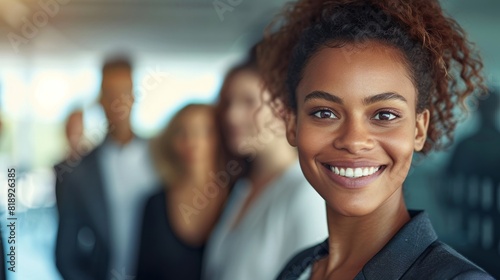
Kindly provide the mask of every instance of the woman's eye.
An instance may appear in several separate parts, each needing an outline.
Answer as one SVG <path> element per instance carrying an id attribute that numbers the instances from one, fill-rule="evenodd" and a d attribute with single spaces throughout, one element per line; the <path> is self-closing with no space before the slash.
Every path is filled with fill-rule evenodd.
<path id="1" fill-rule="evenodd" d="M 387 111 L 383 111 L 378 113 L 374 116 L 374 118 L 375 120 L 390 121 L 398 117 L 398 116 L 393 113 Z"/>
<path id="2" fill-rule="evenodd" d="M 337 117 L 332 111 L 328 110 L 319 110 L 315 112 L 314 111 L 313 115 L 318 118 L 323 119 L 336 119 Z"/>

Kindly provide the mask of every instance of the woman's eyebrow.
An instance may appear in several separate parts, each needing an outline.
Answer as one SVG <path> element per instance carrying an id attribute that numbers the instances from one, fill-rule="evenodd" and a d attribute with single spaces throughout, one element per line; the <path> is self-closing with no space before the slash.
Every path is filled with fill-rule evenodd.
<path id="1" fill-rule="evenodd" d="M 370 105 L 379 102 L 389 100 L 399 100 L 407 103 L 406 98 L 399 94 L 395 92 L 386 92 L 367 97 L 363 99 L 363 105 Z M 321 99 L 342 105 L 344 104 L 343 99 L 333 94 L 327 92 L 321 91 L 314 91 L 305 96 L 304 103 L 310 100 L 317 99 Z"/>
<path id="2" fill-rule="evenodd" d="M 399 94 L 394 92 L 386 92 L 367 97 L 363 100 L 363 104 L 366 105 L 370 105 L 379 102 L 389 100 L 399 100 L 404 102 L 407 103 L 407 102 L 406 98 Z"/>
<path id="3" fill-rule="evenodd" d="M 322 99 L 330 102 L 337 103 L 341 105 L 344 103 L 342 99 L 342 98 L 339 97 L 333 94 L 322 91 L 314 91 L 305 96 L 304 103 L 310 100 L 317 99 Z"/>

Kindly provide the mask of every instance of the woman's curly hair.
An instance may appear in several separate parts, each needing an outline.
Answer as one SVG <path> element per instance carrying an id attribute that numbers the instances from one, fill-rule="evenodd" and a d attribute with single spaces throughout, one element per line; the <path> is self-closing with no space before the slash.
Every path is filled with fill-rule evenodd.
<path id="1" fill-rule="evenodd" d="M 264 38 L 257 48 L 258 65 L 267 88 L 271 91 L 275 101 L 283 101 L 289 109 L 296 110 L 296 89 L 302 77 L 304 68 L 311 57 L 323 47 L 339 47 L 371 41 L 376 41 L 398 49 L 402 52 L 406 66 L 418 93 L 417 102 L 417 113 L 429 108 L 431 116 L 426 144 L 421 152 L 425 153 L 443 148 L 453 140 L 453 133 L 459 118 L 457 108 L 465 110 L 465 99 L 475 92 L 480 93 L 485 89 L 481 73 L 482 63 L 478 54 L 474 51 L 463 30 L 456 21 L 446 16 L 437 0 L 301 0 L 288 4 L 280 15 L 268 27 Z"/>

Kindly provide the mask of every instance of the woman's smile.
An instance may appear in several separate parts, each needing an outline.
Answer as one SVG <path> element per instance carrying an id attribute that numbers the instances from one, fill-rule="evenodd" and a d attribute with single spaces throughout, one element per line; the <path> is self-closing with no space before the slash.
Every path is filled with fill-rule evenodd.
<path id="1" fill-rule="evenodd" d="M 342 187 L 355 189 L 364 187 L 368 185 L 378 178 L 384 171 L 386 165 L 374 165 L 368 162 L 350 162 L 346 161 L 342 162 L 333 161 L 328 163 L 320 163 L 324 167 L 322 170 L 333 182 Z"/>

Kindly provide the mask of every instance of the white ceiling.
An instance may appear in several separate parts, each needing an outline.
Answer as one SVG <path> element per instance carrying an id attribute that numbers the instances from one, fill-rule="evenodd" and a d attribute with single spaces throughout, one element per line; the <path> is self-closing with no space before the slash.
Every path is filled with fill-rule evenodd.
<path id="1" fill-rule="evenodd" d="M 20 52 L 35 53 L 70 53 L 75 51 L 92 52 L 105 52 L 117 49 L 125 51 L 145 53 L 199 53 L 208 54 L 228 52 L 250 44 L 256 40 L 267 22 L 277 10 L 283 1 L 249 0 L 220 0 L 231 8 L 223 12 L 216 10 L 213 0 L 65 0 L 69 4 L 59 5 L 59 12 L 49 19 L 49 24 L 40 28 L 38 34 L 20 47 Z M 3 22 L 0 37 L 0 49 L 4 52 L 14 51 L 8 39 L 9 31 L 22 35 L 23 22 L 15 28 Z M 44 11 L 37 0 L 0 0 L 21 3 L 29 10 L 20 14 L 18 18 L 26 17 L 32 23 L 35 14 Z M 56 2 L 56 0 L 42 0 L 41 2 Z"/>
<path id="2" fill-rule="evenodd" d="M 0 0 L 0 41 L 0 56 L 5 59 L 27 59 L 42 56 L 65 60 L 84 54 L 101 56 L 114 51 L 128 52 L 140 57 L 154 59 L 159 56 L 181 57 L 196 56 L 223 56 L 229 53 L 241 53 L 259 38 L 265 25 L 287 0 L 93 0 Z M 476 42 L 486 58 L 488 68 L 495 69 L 499 68 L 500 58 L 497 53 L 500 48 L 500 36 L 498 30 L 500 26 L 500 0 L 441 0 L 443 5 L 449 14 L 453 15 L 468 31 L 472 40 Z M 58 3 L 58 12 L 49 17 L 49 23 L 39 29 L 35 36 L 26 43 L 20 45 L 17 52 L 9 41 L 8 33 L 22 35 L 23 18 L 33 23 L 34 15 L 46 13 L 41 6 L 41 2 L 48 3 Z M 215 8 L 215 3 L 224 3 L 233 9 L 223 13 L 222 19 Z"/>

